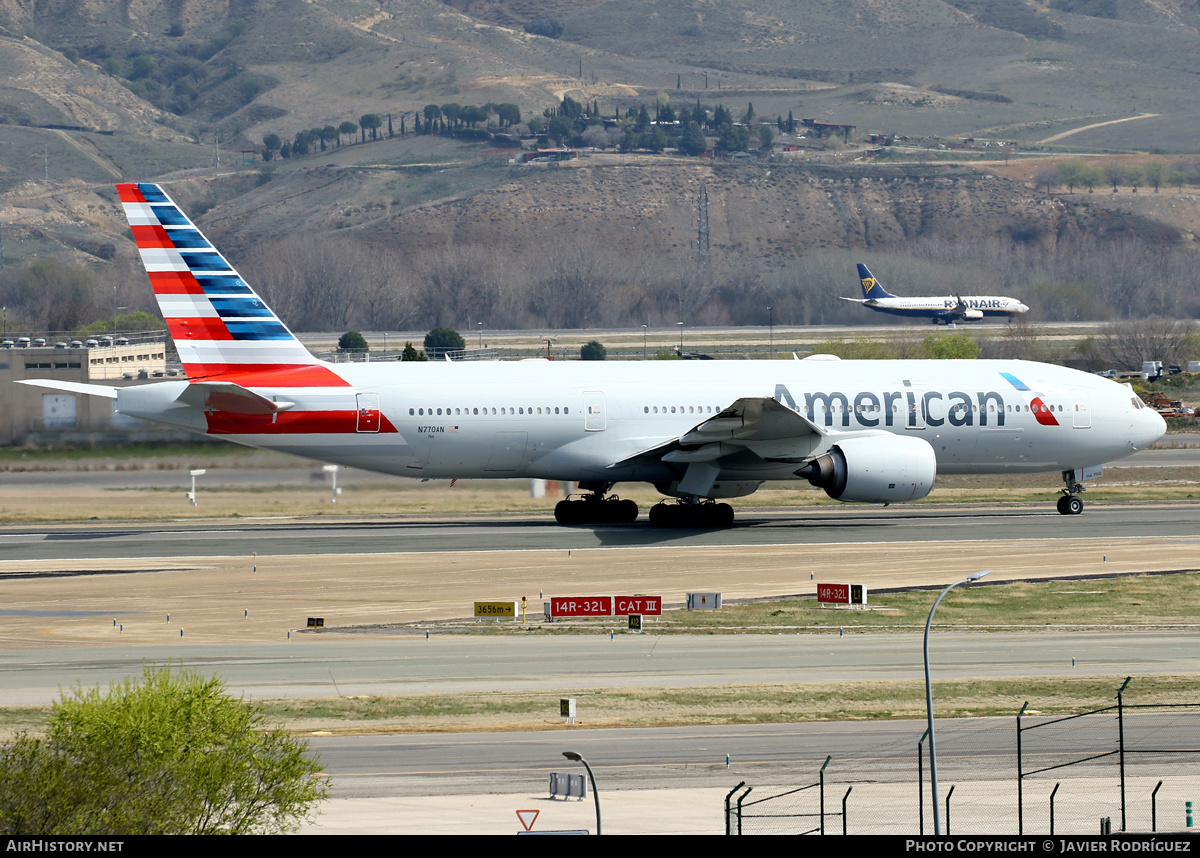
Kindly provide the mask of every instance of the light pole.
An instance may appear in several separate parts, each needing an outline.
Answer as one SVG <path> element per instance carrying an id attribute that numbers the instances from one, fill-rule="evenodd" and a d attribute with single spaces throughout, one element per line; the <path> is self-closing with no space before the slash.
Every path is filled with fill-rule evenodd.
<path id="1" fill-rule="evenodd" d="M 477 322 L 478 334 L 478 340 L 479 348 L 482 349 L 482 321 Z"/>
<path id="2" fill-rule="evenodd" d="M 683 353 L 683 340 L 684 322 L 680 321 L 676 323 L 679 327 L 680 335 L 679 354 L 682 359 Z"/>
<path id="3" fill-rule="evenodd" d="M 647 358 L 647 325 L 643 324 L 642 326 L 643 332 L 643 360 L 645 361 Z"/>
<path id="4" fill-rule="evenodd" d="M 773 341 L 773 306 L 768 306 L 770 335 L 770 353 L 772 357 L 774 356 Z"/>
<path id="5" fill-rule="evenodd" d="M 579 754 L 575 752 L 563 752 L 563 756 L 569 760 L 582 763 L 586 768 L 592 788 L 593 796 L 595 801 L 596 813 L 597 835 L 602 834 L 601 825 L 601 815 L 599 799 L 593 772 L 585 759 Z"/>
<path id="6" fill-rule="evenodd" d="M 989 569 L 974 573 L 963 580 L 954 583 L 945 588 L 938 597 L 930 611 L 927 621 L 924 637 L 924 658 L 929 744 L 934 835 L 940 835 L 940 822 L 938 802 L 939 798 L 938 794 L 933 712 L 929 662 L 929 633 L 934 613 L 942 600 L 950 590 L 962 584 L 973 583 L 994 571 Z"/>

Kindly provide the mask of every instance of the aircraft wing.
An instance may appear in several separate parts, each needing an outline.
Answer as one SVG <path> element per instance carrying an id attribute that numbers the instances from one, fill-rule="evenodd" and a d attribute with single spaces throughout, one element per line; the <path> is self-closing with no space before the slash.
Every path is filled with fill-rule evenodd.
<path id="1" fill-rule="evenodd" d="M 748 450 L 765 462 L 802 463 L 811 458 L 820 437 L 829 434 L 829 430 L 821 427 L 774 399 L 765 397 L 742 397 L 716 415 L 698 424 L 683 435 L 612 464 L 612 468 L 662 461 L 673 463 L 711 462 Z"/>
<path id="2" fill-rule="evenodd" d="M 862 304 L 866 304 L 871 303 L 871 299 L 865 299 L 853 298 L 838 296 L 840 300 L 844 300 L 856 303 Z"/>

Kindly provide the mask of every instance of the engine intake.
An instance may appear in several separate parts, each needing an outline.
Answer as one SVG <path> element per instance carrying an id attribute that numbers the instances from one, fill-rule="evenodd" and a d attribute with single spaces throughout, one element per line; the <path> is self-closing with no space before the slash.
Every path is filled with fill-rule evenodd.
<path id="1" fill-rule="evenodd" d="M 826 452 L 793 473 L 825 491 L 832 498 L 846 502 L 895 503 L 918 500 L 930 494 L 936 477 L 936 457 L 932 447 L 924 439 L 908 436 L 883 435 L 840 440 Z"/>

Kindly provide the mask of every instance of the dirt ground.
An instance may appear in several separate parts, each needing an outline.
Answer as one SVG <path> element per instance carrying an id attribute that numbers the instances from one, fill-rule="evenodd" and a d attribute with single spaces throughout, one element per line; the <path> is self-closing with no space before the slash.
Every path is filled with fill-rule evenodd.
<path id="1" fill-rule="evenodd" d="M 1077 574 L 1141 572 L 1194 567 L 1194 538 L 1110 539 L 1101 550 L 1094 539 L 1039 541 L 984 540 L 938 545 L 936 565 L 930 563 L 930 545 L 917 543 L 806 546 L 801 554 L 795 546 L 657 547 L 465 552 L 295 556 L 240 556 L 181 559 L 71 561 L 0 561 L 0 578 L 16 573 L 46 573 L 46 577 L 11 578 L 4 582 L 6 620 L 0 630 L 0 646 L 13 649 L 54 646 L 250 642 L 282 642 L 304 629 L 307 617 L 324 616 L 328 633 L 351 626 L 436 621 L 470 616 L 474 599 L 528 600 L 530 616 L 540 621 L 543 596 L 564 592 L 641 592 L 650 579 L 669 606 L 683 602 L 686 591 L 720 590 L 728 600 L 814 592 L 814 579 L 830 568 L 853 570 L 853 578 L 872 588 L 945 583 L 978 570 L 982 559 L 997 566 L 996 580 L 1049 577 L 1061 573 L 1062 557 L 1070 557 Z"/>

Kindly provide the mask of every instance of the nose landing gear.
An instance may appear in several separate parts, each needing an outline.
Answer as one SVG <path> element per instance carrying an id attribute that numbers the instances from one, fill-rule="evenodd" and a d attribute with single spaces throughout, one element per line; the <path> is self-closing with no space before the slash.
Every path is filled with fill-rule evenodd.
<path id="1" fill-rule="evenodd" d="M 1078 494 L 1084 491 L 1085 487 L 1075 480 L 1075 471 L 1071 470 L 1062 471 L 1064 485 L 1063 494 L 1059 499 L 1056 506 L 1059 513 L 1063 515 L 1079 515 L 1085 506 Z"/>

